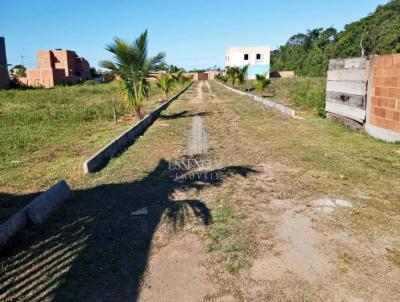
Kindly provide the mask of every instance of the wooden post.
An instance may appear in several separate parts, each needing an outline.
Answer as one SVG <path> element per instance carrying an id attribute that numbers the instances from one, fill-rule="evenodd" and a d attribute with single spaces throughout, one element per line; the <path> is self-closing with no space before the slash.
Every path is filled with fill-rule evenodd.
<path id="1" fill-rule="evenodd" d="M 115 107 L 113 107 L 113 114 L 114 124 L 117 124 L 117 115 Z"/>

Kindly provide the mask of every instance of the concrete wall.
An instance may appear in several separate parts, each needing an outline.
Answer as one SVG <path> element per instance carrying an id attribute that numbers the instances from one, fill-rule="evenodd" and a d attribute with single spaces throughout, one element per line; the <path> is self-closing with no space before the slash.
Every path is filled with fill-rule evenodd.
<path id="1" fill-rule="evenodd" d="M 7 62 L 5 45 L 5 41 L 4 37 L 0 37 L 0 89 L 5 89 L 9 88 L 9 78 Z"/>
<path id="2" fill-rule="evenodd" d="M 327 78 L 326 109 L 327 112 L 351 119 L 361 124 L 364 124 L 366 117 L 367 82 L 368 81 L 367 64 L 366 58 L 351 58 L 347 59 L 336 59 L 330 60 Z"/>

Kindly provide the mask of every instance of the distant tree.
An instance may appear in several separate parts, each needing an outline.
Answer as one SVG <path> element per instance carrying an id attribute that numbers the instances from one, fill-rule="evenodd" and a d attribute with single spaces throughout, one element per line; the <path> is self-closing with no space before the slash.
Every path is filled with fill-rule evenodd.
<path id="1" fill-rule="evenodd" d="M 170 74 L 163 74 L 157 78 L 157 86 L 164 92 L 165 98 L 166 99 L 168 99 L 168 95 L 171 90 L 172 89 L 174 84 L 174 80 Z"/>
<path id="2" fill-rule="evenodd" d="M 287 43 L 289 45 L 302 46 L 304 47 L 306 42 L 307 36 L 308 35 L 301 33 L 297 33 L 299 34 L 294 35 L 291 37 L 289 39 Z"/>
<path id="3" fill-rule="evenodd" d="M 25 66 L 21 64 L 16 64 L 18 65 L 13 66 L 11 70 L 10 71 L 11 75 L 17 77 L 26 77 L 26 68 Z"/>
<path id="4" fill-rule="evenodd" d="M 91 77 L 93 78 L 97 78 L 101 77 L 102 73 L 102 71 L 100 70 L 96 70 L 96 68 L 92 67 L 90 69 Z"/>
<path id="5" fill-rule="evenodd" d="M 177 72 L 180 70 L 177 66 L 173 65 L 169 65 L 168 72 L 172 73 L 176 73 Z"/>
<path id="6" fill-rule="evenodd" d="M 333 43 L 336 41 L 337 37 L 337 31 L 335 28 L 331 27 L 330 27 L 326 29 L 321 32 L 318 42 L 318 46 L 320 47 L 324 47 L 331 43 Z"/>
<path id="7" fill-rule="evenodd" d="M 276 50 L 271 53 L 271 71 L 290 70 L 301 76 L 325 76 L 328 65 L 330 59 L 338 57 L 342 58 L 355 57 L 363 55 L 396 53 L 400 52 L 400 0 L 391 0 L 387 4 L 378 6 L 375 12 L 360 20 L 346 25 L 343 31 L 339 32 L 334 28 L 330 27 L 325 29 L 319 28 L 308 30 L 307 33 L 299 33 L 289 38 L 286 44 L 281 46 Z"/>
<path id="8" fill-rule="evenodd" d="M 147 29 L 131 44 L 118 37 L 114 38 L 114 42 L 105 48 L 115 56 L 113 61 L 107 60 L 100 63 L 102 67 L 110 70 L 120 78 L 124 86 L 125 92 L 125 99 L 129 108 L 135 110 L 137 116 L 141 119 L 143 116 L 141 111 L 142 103 L 146 99 L 151 88 L 151 85 L 148 79 L 151 70 L 156 70 L 161 63 L 162 65 L 165 54 L 163 53 L 159 53 L 153 57 L 148 58 L 148 41 L 147 39 L 148 33 Z"/>

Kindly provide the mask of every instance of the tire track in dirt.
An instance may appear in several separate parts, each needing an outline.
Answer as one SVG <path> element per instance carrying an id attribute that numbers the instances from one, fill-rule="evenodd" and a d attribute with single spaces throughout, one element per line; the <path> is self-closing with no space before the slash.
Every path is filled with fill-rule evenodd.
<path id="1" fill-rule="evenodd" d="M 153 245 L 163 245 L 158 251 L 154 251 L 148 265 L 147 271 L 143 280 L 140 293 L 139 301 L 202 301 L 204 297 L 212 293 L 214 288 L 208 277 L 204 264 L 207 260 L 208 255 L 204 251 L 200 239 L 190 230 L 191 226 L 184 226 L 184 230 L 176 235 L 165 235 L 172 232 L 166 224 L 161 224 L 154 237 Z M 207 141 L 208 137 L 204 129 L 202 117 L 194 114 L 199 110 L 199 106 L 203 107 L 203 80 L 197 84 L 196 91 L 196 96 L 189 100 L 188 105 L 188 111 L 195 115 L 192 119 L 192 129 L 188 132 L 187 143 L 187 151 L 188 155 L 196 155 L 206 153 L 208 148 Z M 188 193 L 184 190 L 178 190 L 173 192 L 171 198 L 178 203 L 189 199 Z"/>

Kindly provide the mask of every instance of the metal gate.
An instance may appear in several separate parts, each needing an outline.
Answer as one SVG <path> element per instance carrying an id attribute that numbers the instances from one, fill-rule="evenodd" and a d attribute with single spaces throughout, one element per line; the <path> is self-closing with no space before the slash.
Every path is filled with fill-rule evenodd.
<path id="1" fill-rule="evenodd" d="M 199 81 L 203 81 L 208 80 L 208 73 L 198 73 L 198 79 Z"/>

